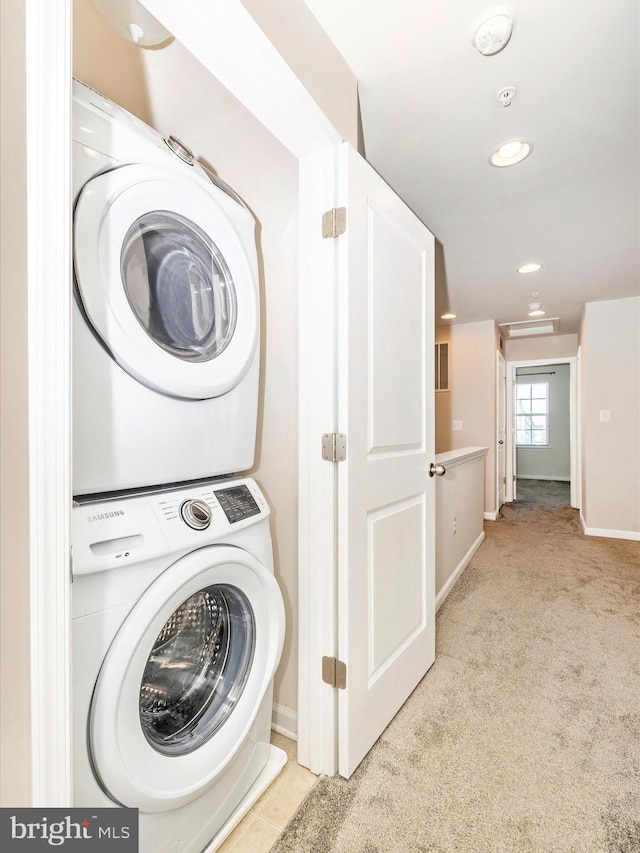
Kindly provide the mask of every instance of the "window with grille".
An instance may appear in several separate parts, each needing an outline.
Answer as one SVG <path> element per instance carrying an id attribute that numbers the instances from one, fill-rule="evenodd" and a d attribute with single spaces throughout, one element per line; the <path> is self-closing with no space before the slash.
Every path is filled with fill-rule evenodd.
<path id="1" fill-rule="evenodd" d="M 549 382 L 540 382 L 532 383 L 518 382 L 516 386 L 516 442 L 517 446 L 534 447 L 548 446 L 549 389 Z"/>

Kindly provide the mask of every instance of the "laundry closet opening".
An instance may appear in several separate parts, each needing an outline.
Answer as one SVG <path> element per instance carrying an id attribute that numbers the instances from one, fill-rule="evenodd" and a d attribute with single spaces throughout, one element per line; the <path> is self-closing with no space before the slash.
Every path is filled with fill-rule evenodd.
<path id="1" fill-rule="evenodd" d="M 256 479 L 270 504 L 275 573 L 285 601 L 287 627 L 282 659 L 274 681 L 274 707 L 282 709 L 283 729 L 287 730 L 287 720 L 295 720 L 297 705 L 297 567 L 298 480 L 297 475 L 298 411 L 298 297 L 298 160 L 175 38 L 159 49 L 144 50 L 116 33 L 90 0 L 74 0 L 74 76 L 167 137 L 171 135 L 184 142 L 204 166 L 232 187 L 256 219 L 261 312 L 259 398 L 255 463 L 246 473 Z"/>

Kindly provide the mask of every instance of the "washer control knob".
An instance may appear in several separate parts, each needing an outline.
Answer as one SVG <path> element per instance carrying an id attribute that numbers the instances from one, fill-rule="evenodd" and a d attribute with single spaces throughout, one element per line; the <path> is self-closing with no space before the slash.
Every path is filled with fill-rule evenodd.
<path id="1" fill-rule="evenodd" d="M 164 139 L 165 143 L 173 153 L 189 165 L 193 164 L 195 157 L 192 151 L 183 143 L 177 138 L 173 136 L 169 136 L 168 138 Z"/>
<path id="2" fill-rule="evenodd" d="M 188 499 L 181 504 L 180 513 L 183 520 L 188 526 L 195 530 L 204 530 L 210 525 L 212 517 L 212 512 L 210 507 L 205 501 L 197 499 Z"/>

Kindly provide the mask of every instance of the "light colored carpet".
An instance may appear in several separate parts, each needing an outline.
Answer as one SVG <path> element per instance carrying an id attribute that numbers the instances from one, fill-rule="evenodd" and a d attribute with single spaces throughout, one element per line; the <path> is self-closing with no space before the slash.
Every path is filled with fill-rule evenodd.
<path id="1" fill-rule="evenodd" d="M 559 485 L 531 481 L 521 484 L 519 502 L 504 507 L 500 520 L 485 523 L 486 539 L 437 616 L 437 660 L 350 780 L 321 777 L 273 849 L 273 853 L 448 853 L 640 853 L 640 543 L 583 536 L 576 511 L 565 505 L 569 497 Z"/>

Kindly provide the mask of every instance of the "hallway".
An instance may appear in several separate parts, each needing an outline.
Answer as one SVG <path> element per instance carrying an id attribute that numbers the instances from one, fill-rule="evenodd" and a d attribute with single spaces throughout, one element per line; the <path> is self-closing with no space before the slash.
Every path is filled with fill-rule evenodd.
<path id="1" fill-rule="evenodd" d="M 518 504 L 531 503 L 548 506 L 570 506 L 570 482 L 566 481 L 539 480 L 518 477 L 517 482 L 517 498 Z"/>
<path id="2" fill-rule="evenodd" d="M 276 844 L 272 853 L 422 853 L 426 851 L 481 853 L 637 853 L 640 849 L 640 663 L 640 543 L 583 536 L 577 511 L 564 504 L 563 484 L 555 484 L 544 500 L 536 500 L 523 488 L 519 502 L 503 506 L 500 520 L 485 523 L 486 539 L 437 615 L 437 660 L 350 780 L 322 777 Z"/>

